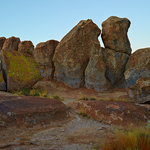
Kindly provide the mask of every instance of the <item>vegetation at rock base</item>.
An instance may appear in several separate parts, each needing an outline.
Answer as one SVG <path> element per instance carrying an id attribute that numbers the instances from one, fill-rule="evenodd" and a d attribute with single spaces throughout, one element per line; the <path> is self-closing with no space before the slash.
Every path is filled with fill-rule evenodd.
<path id="1" fill-rule="evenodd" d="M 137 127 L 132 126 L 125 128 L 122 130 L 116 130 L 114 134 L 115 134 L 114 137 L 109 139 L 101 145 L 101 149 L 104 150 L 150 150 L 150 127 Z"/>
<path id="2" fill-rule="evenodd" d="M 14 91 L 13 94 L 14 95 L 18 96 L 16 95 L 34 96 L 38 96 L 44 98 L 49 98 L 56 99 L 61 101 L 65 100 L 63 99 L 59 96 L 57 95 L 52 95 L 52 96 L 47 92 L 49 91 L 37 88 L 29 88 L 31 89 L 27 88 L 24 88 L 19 91 Z"/>

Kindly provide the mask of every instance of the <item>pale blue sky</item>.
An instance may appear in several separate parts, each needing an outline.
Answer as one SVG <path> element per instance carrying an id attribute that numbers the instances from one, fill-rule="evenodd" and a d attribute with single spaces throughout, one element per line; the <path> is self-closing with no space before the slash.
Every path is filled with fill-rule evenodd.
<path id="1" fill-rule="evenodd" d="M 117 16 L 122 18 L 126 17 L 131 21 L 131 25 L 128 32 L 128 36 L 130 41 L 133 52 L 140 48 L 150 47 L 150 0 L 73 0 L 27 0 L 0 0 L 0 37 L 4 36 L 7 38 L 13 36 L 20 37 L 21 41 L 26 40 L 31 40 L 35 46 L 40 42 L 44 42 L 52 39 L 60 41 L 80 20 L 92 19 L 94 23 L 98 25 L 102 30 L 101 23 L 111 16 Z M 101 46 L 103 46 L 101 39 L 100 41 Z"/>

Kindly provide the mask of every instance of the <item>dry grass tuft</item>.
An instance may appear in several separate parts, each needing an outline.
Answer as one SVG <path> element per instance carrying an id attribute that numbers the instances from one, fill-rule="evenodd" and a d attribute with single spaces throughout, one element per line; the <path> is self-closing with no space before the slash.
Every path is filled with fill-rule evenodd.
<path id="1" fill-rule="evenodd" d="M 144 127 L 130 127 L 125 129 L 124 128 L 121 132 L 120 130 L 115 131 L 115 135 L 114 139 L 110 139 L 106 142 L 103 143 L 101 147 L 102 150 L 150 150 L 150 128 Z"/>

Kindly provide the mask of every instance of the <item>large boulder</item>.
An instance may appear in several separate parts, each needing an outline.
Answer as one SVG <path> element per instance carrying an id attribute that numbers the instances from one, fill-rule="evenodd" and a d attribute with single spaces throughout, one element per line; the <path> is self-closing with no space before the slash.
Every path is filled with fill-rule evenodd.
<path id="1" fill-rule="evenodd" d="M 31 88 L 40 78 L 40 73 L 39 71 L 37 62 L 33 60 L 34 59 L 29 57 L 27 58 L 21 53 L 17 51 L 8 51 L 2 50 L 2 67 L 4 79 L 7 84 L 7 91 L 10 91 L 19 90 L 22 88 Z"/>
<path id="2" fill-rule="evenodd" d="M 34 46 L 32 42 L 30 41 L 23 41 L 19 43 L 18 47 L 18 51 L 24 54 L 24 55 L 28 57 L 29 55 L 29 57 L 33 55 L 32 53 L 34 49 Z"/>
<path id="3" fill-rule="evenodd" d="M 89 88 L 93 88 L 94 89 L 97 91 L 102 91 L 100 92 L 108 90 L 110 87 L 110 83 L 105 76 L 106 68 L 106 66 L 103 60 L 102 55 L 101 55 L 95 54 L 97 55 L 92 55 L 89 62 L 87 67 L 85 71 L 85 87 Z"/>
<path id="4" fill-rule="evenodd" d="M 6 39 L 3 45 L 2 50 L 13 50 L 18 51 L 18 44 L 20 43 L 20 39 L 13 36 L 11 37 Z"/>
<path id="5" fill-rule="evenodd" d="M 119 83 L 124 77 L 124 73 L 126 64 L 129 58 L 129 55 L 125 54 L 126 53 L 117 52 L 114 50 L 109 49 L 105 48 L 102 48 L 103 58 L 106 65 L 106 78 L 109 79 L 109 80 L 113 86 Z M 124 84 L 123 86 L 122 84 L 122 88 L 125 88 Z"/>
<path id="6" fill-rule="evenodd" d="M 54 67 L 53 62 L 53 57 L 55 50 L 55 49 L 59 42 L 55 40 L 48 40 L 50 41 L 40 43 L 38 44 L 37 45 L 33 52 L 34 58 L 37 62 L 39 65 L 39 67 L 42 78 L 49 79 L 53 78 Z"/>
<path id="7" fill-rule="evenodd" d="M 0 91 L 6 91 L 6 84 L 3 78 L 2 72 L 0 70 Z"/>
<path id="8" fill-rule="evenodd" d="M 1 50 L 6 39 L 5 37 L 0 37 L 0 50 Z"/>
<path id="9" fill-rule="evenodd" d="M 128 31 L 129 26 L 130 28 L 130 21 L 126 18 L 119 18 L 115 16 L 112 16 L 107 19 L 107 20 L 102 23 L 102 35 L 101 35 L 105 48 L 112 49 L 118 52 L 120 52 L 125 53 L 129 55 L 131 54 L 131 50 L 130 43 L 128 39 L 127 33 Z"/>
<path id="10" fill-rule="evenodd" d="M 98 40 L 98 36 L 99 36 L 101 31 L 98 27 L 93 21 L 88 19 L 89 20 L 83 20 L 78 23 L 61 41 L 56 48 L 53 60 L 54 60 L 55 72 L 54 76 L 56 80 L 63 82 L 67 84 L 72 87 L 76 87 L 77 88 L 84 85 L 85 77 L 85 70 L 88 64 L 89 60 L 93 53 L 94 54 L 98 54 L 100 49 L 100 44 Z"/>
<path id="11" fill-rule="evenodd" d="M 126 85 L 127 88 L 132 86 L 135 85 L 137 80 L 141 77 L 150 77 L 150 48 L 143 48 L 145 49 L 140 49 L 136 51 L 132 54 L 131 55 L 129 58 L 128 62 L 127 62 L 124 75 L 125 75 L 125 79 Z"/>
<path id="12" fill-rule="evenodd" d="M 135 82 L 137 83 L 133 86 L 127 89 L 128 93 L 128 94 L 131 99 L 132 100 L 137 103 L 141 103 L 150 102 L 150 77 L 141 77 Z"/>
<path id="13" fill-rule="evenodd" d="M 45 98 L 26 96 L 1 96 L 0 94 L 0 124 L 6 127 L 15 127 L 13 126 L 20 127 L 32 127 L 38 125 L 45 125 L 50 124 L 57 121 L 64 120 L 62 121 L 69 119 L 70 117 L 68 110 L 65 104 L 64 104 L 60 101 L 56 99 Z"/>

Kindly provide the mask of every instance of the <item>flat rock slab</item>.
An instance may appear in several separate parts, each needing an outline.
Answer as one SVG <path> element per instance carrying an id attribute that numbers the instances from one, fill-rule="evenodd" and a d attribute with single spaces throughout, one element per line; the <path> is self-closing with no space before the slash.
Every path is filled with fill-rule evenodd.
<path id="1" fill-rule="evenodd" d="M 114 125 L 125 126 L 134 124 L 135 125 L 147 124 L 149 122 L 150 118 L 150 112 L 149 114 L 150 109 L 147 108 L 142 106 L 138 106 L 133 103 L 129 102 L 117 101 L 77 101 L 69 104 L 68 103 L 68 107 L 70 107 L 77 111 L 79 113 L 83 115 L 97 120 L 103 123 Z"/>
<path id="2" fill-rule="evenodd" d="M 22 127 L 22 126 L 31 127 L 35 125 L 41 125 L 50 124 L 52 121 L 64 119 L 68 117 L 67 108 L 63 103 L 58 100 L 54 99 L 46 98 L 35 97 L 29 96 L 9 96 L 5 97 L 1 96 L 0 99 L 0 126 L 5 126 L 5 127 L 9 126 L 13 126 Z"/>

